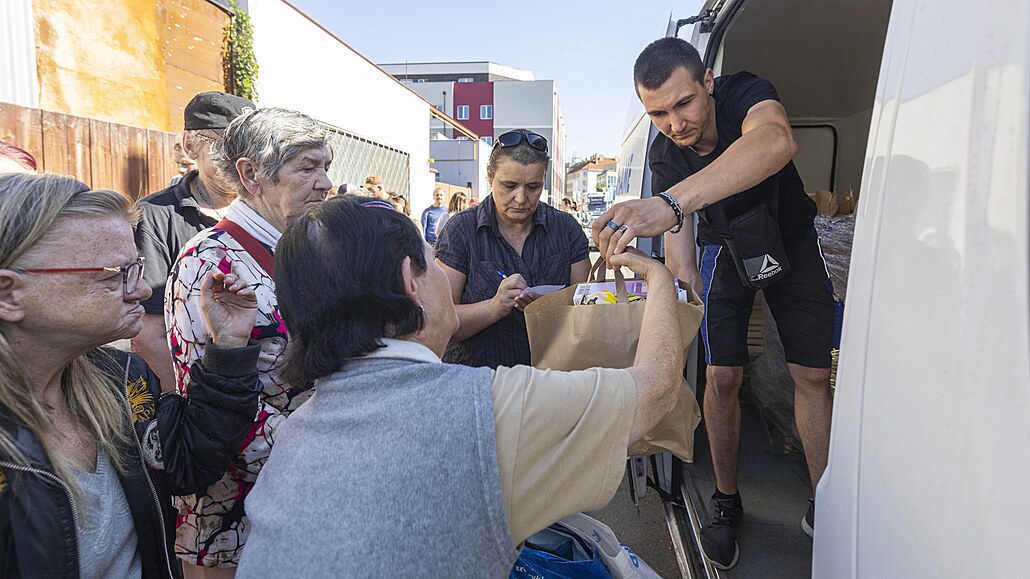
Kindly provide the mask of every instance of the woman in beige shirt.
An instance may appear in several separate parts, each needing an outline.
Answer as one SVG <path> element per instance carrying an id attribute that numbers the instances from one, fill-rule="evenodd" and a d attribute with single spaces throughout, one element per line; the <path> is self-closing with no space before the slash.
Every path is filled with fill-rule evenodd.
<path id="1" fill-rule="evenodd" d="M 613 496 L 623 475 L 628 446 L 649 431 L 677 402 L 685 345 L 674 311 L 676 296 L 672 275 L 663 265 L 634 251 L 613 257 L 612 266 L 627 267 L 648 280 L 649 292 L 635 363 L 631 368 L 557 372 L 526 367 L 477 368 L 441 363 L 440 356 L 459 324 L 448 277 L 412 223 L 384 202 L 343 197 L 310 209 L 286 230 L 277 250 L 277 295 L 292 341 L 284 369 L 290 381 L 314 380 L 317 396 L 292 414 L 247 502 L 252 535 L 240 563 L 240 575 L 273 577 L 285 572 L 273 546 L 290 543 L 289 570 L 300 576 L 506 576 L 525 538 L 566 515 L 603 507 Z"/>

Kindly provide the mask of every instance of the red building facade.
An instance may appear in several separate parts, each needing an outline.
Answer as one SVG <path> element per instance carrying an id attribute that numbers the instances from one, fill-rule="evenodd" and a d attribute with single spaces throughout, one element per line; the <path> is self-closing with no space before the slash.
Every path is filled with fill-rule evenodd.
<path id="1" fill-rule="evenodd" d="M 493 111 L 493 82 L 453 82 L 454 117 L 473 132 L 482 137 L 489 138 L 492 143 L 493 131 Z"/>

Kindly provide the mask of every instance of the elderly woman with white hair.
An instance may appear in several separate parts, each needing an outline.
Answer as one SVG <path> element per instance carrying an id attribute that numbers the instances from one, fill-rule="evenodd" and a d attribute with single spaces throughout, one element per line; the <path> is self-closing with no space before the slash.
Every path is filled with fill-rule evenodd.
<path id="1" fill-rule="evenodd" d="M 249 339 L 257 311 L 255 294 L 232 273 L 212 272 L 199 282 L 200 315 L 211 329 L 204 358 L 193 365 L 189 398 L 162 397 L 160 382 L 141 358 L 102 345 L 135 336 L 141 329 L 142 305 L 152 290 L 142 278 L 143 263 L 133 242 L 132 225 L 139 215 L 126 197 L 111 191 L 93 191 L 73 178 L 53 175 L 0 174 L 0 577 L 179 577 L 172 551 L 175 515 L 170 495 L 196 492 L 219 478 L 248 431 L 257 407 L 257 344 Z"/>
<path id="2" fill-rule="evenodd" d="M 198 234 L 183 247 L 166 286 L 165 317 L 179 390 L 184 394 L 194 362 L 202 358 L 210 328 L 198 314 L 200 281 L 207 272 L 237 267 L 243 280 L 258 293 L 258 320 L 252 336 L 262 345 L 258 366 L 261 387 L 260 406 L 250 432 L 233 463 L 221 479 L 203 491 L 180 499 L 180 517 L 175 550 L 182 561 L 185 577 L 232 577 L 250 529 L 243 504 L 270 452 L 275 433 L 289 414 L 310 396 L 310 384 L 291 384 L 281 376 L 280 366 L 289 338 L 279 312 L 275 291 L 273 254 L 284 229 L 309 205 L 322 202 L 332 185 L 326 173 L 332 159 L 326 130 L 313 119 L 296 111 L 268 108 L 242 114 L 227 126 L 215 160 L 223 180 L 235 189 L 237 199 L 231 203 L 222 222 Z"/>

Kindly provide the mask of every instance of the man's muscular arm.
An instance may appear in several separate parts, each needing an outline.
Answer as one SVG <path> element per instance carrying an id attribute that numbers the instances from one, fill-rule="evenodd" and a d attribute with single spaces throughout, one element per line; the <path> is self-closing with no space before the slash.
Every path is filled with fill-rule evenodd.
<path id="1" fill-rule="evenodd" d="M 796 155 L 797 148 L 786 112 L 780 103 L 774 100 L 764 100 L 752 106 L 742 122 L 742 135 L 708 166 L 671 187 L 667 192 L 677 200 L 686 215 L 752 187 L 782 169 Z M 634 238 L 657 236 L 673 228 L 677 222 L 673 209 L 660 199 L 652 198 L 625 202 L 614 205 L 593 224 L 593 233 L 602 255 L 608 258 L 623 251 Z M 619 233 L 604 226 L 610 221 L 619 224 L 631 224 L 625 232 Z"/>

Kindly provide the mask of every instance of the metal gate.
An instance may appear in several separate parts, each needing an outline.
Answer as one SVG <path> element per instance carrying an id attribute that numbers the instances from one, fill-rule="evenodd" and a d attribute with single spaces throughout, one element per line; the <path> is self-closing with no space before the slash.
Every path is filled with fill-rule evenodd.
<path id="1" fill-rule="evenodd" d="M 394 192 L 409 199 L 410 179 L 410 155 L 403 151 L 392 148 L 334 127 L 327 127 L 330 134 L 330 141 L 333 153 L 333 161 L 328 175 L 335 186 L 345 183 L 361 186 L 368 175 L 377 175 L 382 178 L 385 190 Z"/>

